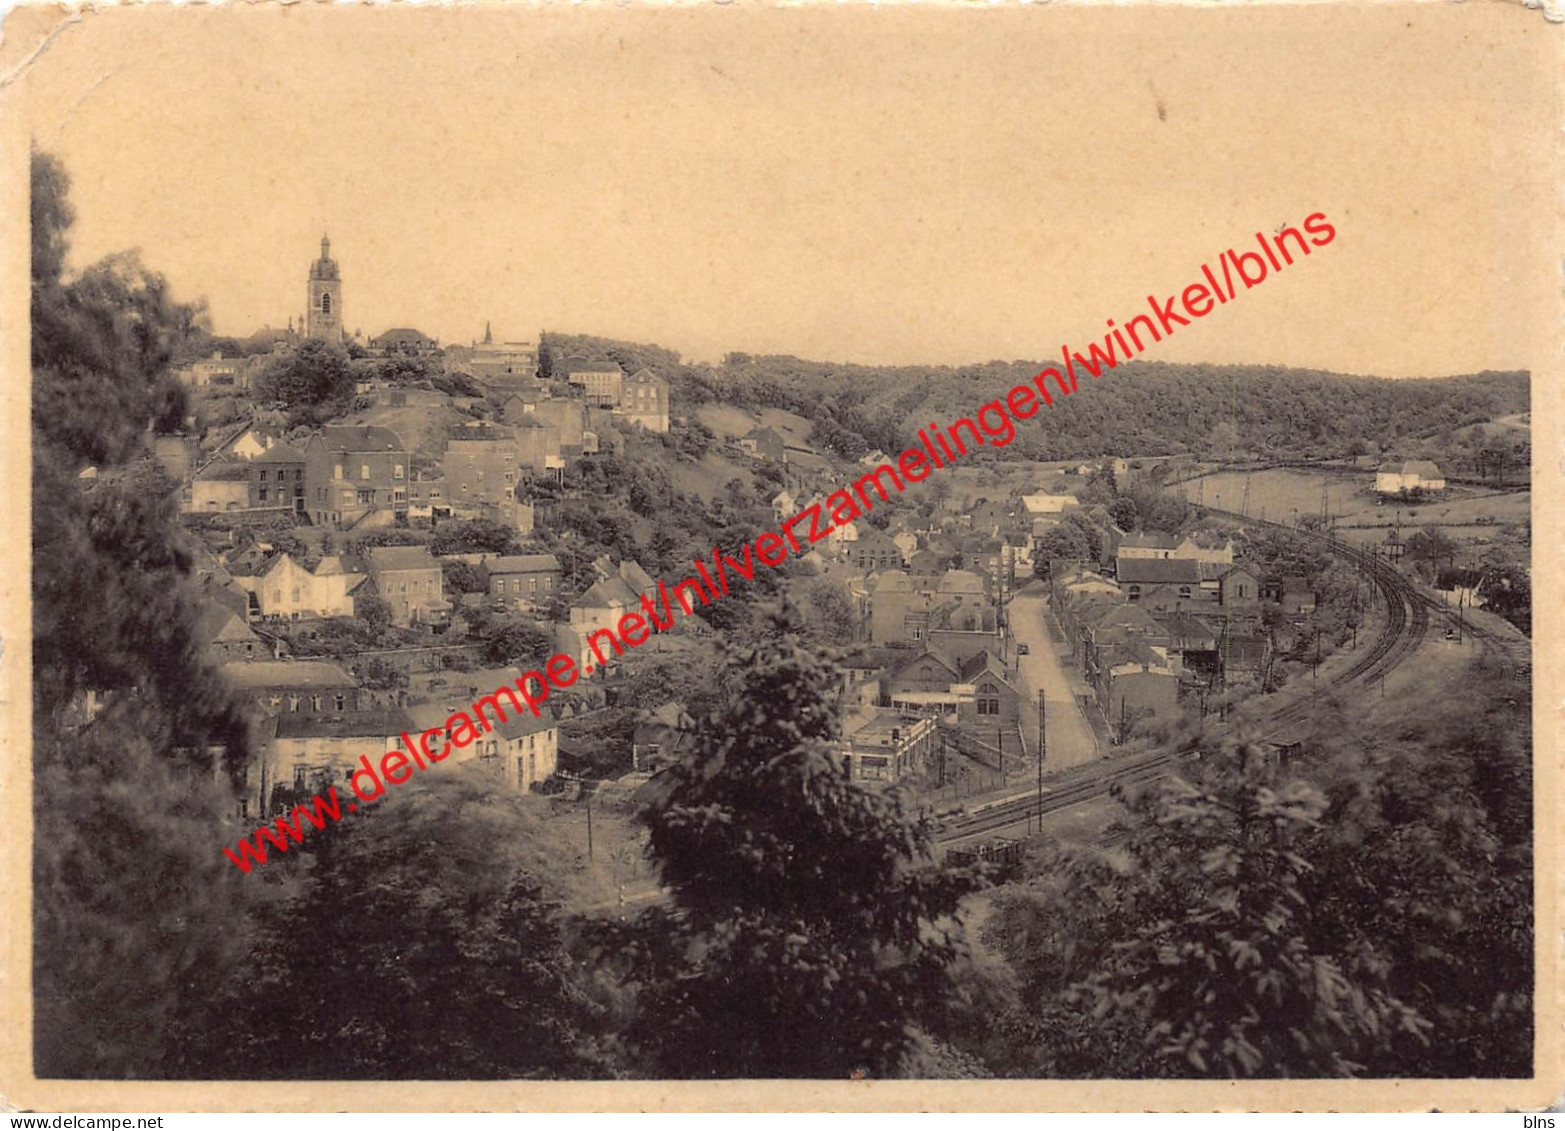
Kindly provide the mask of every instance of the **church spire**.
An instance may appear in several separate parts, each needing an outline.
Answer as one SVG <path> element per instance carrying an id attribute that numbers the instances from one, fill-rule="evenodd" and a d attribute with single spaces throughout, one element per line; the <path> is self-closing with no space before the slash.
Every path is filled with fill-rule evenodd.
<path id="1" fill-rule="evenodd" d="M 321 258 L 329 261 L 330 257 L 329 251 L 330 247 L 330 241 L 327 235 L 323 234 L 321 245 Z"/>
<path id="2" fill-rule="evenodd" d="M 490 322 L 486 319 L 486 326 L 483 344 L 487 345 L 492 344 L 492 335 Z"/>

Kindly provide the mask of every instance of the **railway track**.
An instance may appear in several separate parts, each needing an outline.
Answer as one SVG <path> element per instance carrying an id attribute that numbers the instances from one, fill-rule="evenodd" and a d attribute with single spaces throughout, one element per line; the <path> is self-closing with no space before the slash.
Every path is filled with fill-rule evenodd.
<path id="1" fill-rule="evenodd" d="M 1332 687 L 1371 686 L 1408 658 L 1423 643 L 1429 627 L 1431 611 L 1443 611 L 1436 602 L 1422 594 L 1390 564 L 1369 553 L 1328 536 L 1313 535 L 1334 554 L 1348 560 L 1365 573 L 1380 594 L 1387 608 L 1386 623 L 1368 649 L 1348 668 L 1331 676 L 1326 683 Z M 947 820 L 938 835 L 941 844 L 957 844 L 1023 826 L 1038 812 L 1048 814 L 1107 795 L 1115 785 L 1147 782 L 1162 777 L 1189 755 L 1175 751 L 1102 763 L 1046 789 L 1041 806 L 1034 793 L 998 802 Z M 1273 724 L 1273 739 L 1308 720 L 1313 704 L 1307 699 L 1268 713 L 1263 719 Z M 1247 523 L 1281 529 L 1290 527 L 1208 508 L 1212 512 Z M 1495 634 L 1473 629 L 1475 636 L 1498 640 Z"/>
<path id="2" fill-rule="evenodd" d="M 1162 776 L 1177 763 L 1189 756 L 1183 752 L 1159 752 L 1097 765 L 1068 777 L 1064 775 L 1045 787 L 1041 807 L 1035 792 L 992 803 L 976 810 L 948 819 L 941 828 L 938 839 L 948 845 L 992 835 L 1025 824 L 1041 811 L 1048 814 L 1106 795 L 1114 785 L 1150 781 Z"/>

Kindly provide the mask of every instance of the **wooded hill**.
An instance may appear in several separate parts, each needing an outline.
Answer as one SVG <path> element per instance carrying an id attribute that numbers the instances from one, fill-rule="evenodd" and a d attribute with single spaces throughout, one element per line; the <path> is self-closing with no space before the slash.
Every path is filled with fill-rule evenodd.
<path id="1" fill-rule="evenodd" d="M 1390 380 L 1276 366 L 1187 365 L 1137 361 L 1126 363 L 1096 381 L 1083 375 L 1079 394 L 1058 402 L 1024 429 L 1000 458 L 1073 459 L 1106 454 L 1191 453 L 1209 459 L 1252 450 L 1280 457 L 1341 457 L 1376 450 L 1399 456 L 1398 445 L 1529 409 L 1530 376 L 1524 372 L 1490 372 L 1443 378 Z M 676 414 L 713 401 L 745 408 L 784 407 L 812 420 L 814 445 L 852 459 L 871 449 L 902 450 L 919 427 L 968 414 L 1039 372 L 1047 361 L 997 361 L 962 367 L 914 366 L 880 367 L 809 361 L 789 356 L 730 354 L 718 366 L 685 364 L 677 353 L 655 346 L 585 336 L 545 333 L 541 358 L 546 374 L 554 359 L 572 355 L 615 360 L 631 372 L 643 365 L 671 382 Z"/>

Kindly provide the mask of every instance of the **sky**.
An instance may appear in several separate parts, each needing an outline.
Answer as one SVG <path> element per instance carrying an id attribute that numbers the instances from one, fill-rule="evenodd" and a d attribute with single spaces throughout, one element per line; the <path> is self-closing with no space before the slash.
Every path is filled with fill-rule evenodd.
<path id="1" fill-rule="evenodd" d="M 1338 229 L 1334 243 L 1146 353 L 1163 360 L 1294 365 L 1392 377 L 1536 367 L 1555 274 L 1536 226 L 1550 193 L 1539 150 L 1559 116 L 1543 17 L 1514 5 L 1395 5 L 1234 10 L 1020 7 L 956 11 L 927 8 L 352 8 L 327 6 L 107 9 L 69 26 L 29 67 L 21 91 L 35 144 L 60 156 L 73 179 L 73 265 L 133 247 L 187 299 L 204 298 L 217 332 L 240 335 L 302 315 L 308 269 L 326 232 L 342 271 L 345 324 L 371 335 L 399 325 L 465 344 L 492 322 L 496 339 L 523 339 L 551 329 L 657 343 L 700 361 L 736 351 L 880 364 L 1046 359 L 1196 280 L 1223 249 L 1322 211 Z"/>

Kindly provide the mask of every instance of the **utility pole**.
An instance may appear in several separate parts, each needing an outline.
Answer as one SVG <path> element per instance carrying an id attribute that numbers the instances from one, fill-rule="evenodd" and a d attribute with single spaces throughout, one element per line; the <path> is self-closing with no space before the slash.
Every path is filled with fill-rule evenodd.
<path id="1" fill-rule="evenodd" d="M 587 845 L 589 861 L 593 860 L 593 838 L 592 815 L 591 794 L 588 794 L 586 801 L 587 827 Z"/>
<path id="2" fill-rule="evenodd" d="M 1038 693 L 1039 699 L 1038 752 L 1037 769 L 1037 804 L 1038 832 L 1042 834 L 1043 800 L 1043 770 L 1046 753 L 1046 692 L 1041 688 Z"/>

